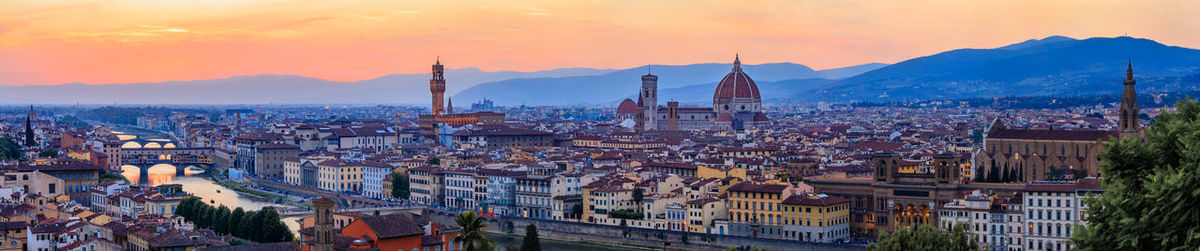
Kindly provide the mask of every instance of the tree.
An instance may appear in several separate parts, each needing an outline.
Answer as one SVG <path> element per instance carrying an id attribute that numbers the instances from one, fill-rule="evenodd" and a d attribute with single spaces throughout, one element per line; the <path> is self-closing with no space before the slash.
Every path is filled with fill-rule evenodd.
<path id="1" fill-rule="evenodd" d="M 204 217 L 205 223 L 206 228 L 216 228 L 217 220 L 218 209 L 214 207 L 208 206 L 206 205 L 205 213 Z"/>
<path id="2" fill-rule="evenodd" d="M 246 214 L 243 208 L 239 207 L 233 210 L 227 218 L 226 225 L 227 232 L 228 234 L 237 236 L 240 228 L 242 219 Z"/>
<path id="3" fill-rule="evenodd" d="M 536 225 L 532 224 L 528 224 L 526 228 L 526 233 L 520 248 L 520 251 L 541 251 L 540 242 L 537 230 Z"/>
<path id="4" fill-rule="evenodd" d="M 408 176 L 403 173 L 394 173 L 392 177 L 392 194 L 391 194 L 393 198 L 399 198 L 408 199 L 410 194 L 409 189 L 409 180 Z"/>
<path id="5" fill-rule="evenodd" d="M 249 224 L 249 231 L 245 233 L 247 235 L 243 238 L 249 239 L 256 242 L 261 242 L 264 238 L 264 231 L 262 231 L 262 226 L 265 226 L 266 221 L 263 219 L 266 217 L 265 210 L 257 210 L 253 215 Z"/>
<path id="6" fill-rule="evenodd" d="M 176 206 L 175 211 L 175 215 L 183 217 L 186 219 L 190 219 L 190 213 L 192 202 L 194 201 L 193 198 L 187 198 L 180 201 L 180 203 Z"/>
<path id="7" fill-rule="evenodd" d="M 644 190 L 639 187 L 634 189 L 632 192 L 632 196 L 635 203 L 635 204 L 639 205 L 639 209 L 641 204 L 644 199 Z"/>
<path id="8" fill-rule="evenodd" d="M 38 153 L 38 156 L 44 158 L 57 158 L 58 154 L 58 150 L 56 149 L 47 149 Z"/>
<path id="9" fill-rule="evenodd" d="M 998 175 L 1000 171 L 1000 167 L 995 167 L 988 171 L 986 181 L 989 182 L 996 182 L 1000 179 Z"/>
<path id="10" fill-rule="evenodd" d="M 947 231 L 931 225 L 921 225 L 916 227 L 910 226 L 901 226 L 891 233 L 881 233 L 876 243 L 869 244 L 866 249 L 876 251 L 913 251 L 936 250 L 954 250 L 971 251 L 979 249 L 978 244 L 967 230 L 966 224 L 958 224 L 953 227 L 953 230 Z"/>
<path id="11" fill-rule="evenodd" d="M 433 157 L 427 160 L 427 164 L 436 165 L 440 165 L 440 158 L 436 157 Z"/>
<path id="12" fill-rule="evenodd" d="M 216 211 L 214 219 L 212 224 L 211 224 L 216 232 L 224 234 L 228 234 L 228 223 L 231 212 L 229 208 L 225 205 L 221 205 Z"/>
<path id="13" fill-rule="evenodd" d="M 1153 124 L 1144 130 L 1145 140 L 1109 139 L 1101 156 L 1100 168 L 1104 176 L 1101 185 L 1104 192 L 1103 196 L 1091 196 L 1083 200 L 1089 206 L 1086 210 L 1086 225 L 1077 228 L 1071 237 L 1070 243 L 1081 250 L 1200 250 L 1200 209 L 1200 171 L 1200 130 L 1200 103 L 1188 97 L 1175 103 L 1176 112 L 1167 111 L 1157 117 Z"/>
<path id="14" fill-rule="evenodd" d="M 250 211 L 243 216 L 239 225 L 238 231 L 235 236 L 245 239 L 252 240 L 252 235 L 255 231 L 255 226 L 253 222 L 256 217 L 257 211 Z"/>
<path id="15" fill-rule="evenodd" d="M 494 244 L 487 237 L 484 229 L 486 225 L 481 217 L 477 216 L 474 211 L 466 211 L 459 214 L 455 220 L 461 229 L 459 235 L 453 237 L 453 241 L 457 243 L 465 251 L 490 250 L 494 249 Z"/>
<path id="16" fill-rule="evenodd" d="M 0 160 L 9 160 L 18 159 L 21 157 L 20 150 L 21 148 L 18 144 L 16 140 L 9 138 L 0 138 Z"/>
<path id="17" fill-rule="evenodd" d="M 583 208 L 581 204 L 575 204 L 572 209 L 572 212 L 574 216 L 576 219 L 580 218 L 583 212 Z"/>
<path id="18" fill-rule="evenodd" d="M 275 242 L 288 241 L 292 240 L 292 234 L 285 224 L 283 224 L 277 211 L 272 207 L 265 207 L 257 213 L 263 222 L 261 226 L 262 231 L 261 235 L 257 241 L 262 242 Z"/>

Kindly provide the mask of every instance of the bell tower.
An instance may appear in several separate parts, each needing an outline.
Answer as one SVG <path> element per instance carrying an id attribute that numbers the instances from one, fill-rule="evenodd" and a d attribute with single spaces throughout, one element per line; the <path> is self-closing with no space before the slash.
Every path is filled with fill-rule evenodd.
<path id="1" fill-rule="evenodd" d="M 1131 60 L 1127 68 L 1126 77 L 1123 82 L 1124 86 L 1124 90 L 1119 111 L 1119 134 L 1122 139 L 1128 139 L 1140 135 L 1140 127 L 1138 122 L 1139 110 L 1135 88 L 1136 82 L 1133 77 Z"/>
<path id="2" fill-rule="evenodd" d="M 315 216 L 314 219 L 314 238 L 312 241 L 312 251 L 329 251 L 333 250 L 333 216 L 332 212 L 335 202 L 327 198 L 323 197 L 312 201 Z"/>
<path id="3" fill-rule="evenodd" d="M 895 182 L 894 176 L 899 170 L 899 155 L 895 153 L 886 152 L 884 153 L 877 153 L 872 156 L 872 162 L 874 165 L 875 174 L 874 174 L 876 182 L 889 183 Z"/>
<path id="4" fill-rule="evenodd" d="M 430 89 L 432 96 L 432 104 L 431 106 L 432 114 L 436 116 L 442 114 L 444 110 L 443 101 L 445 88 L 444 69 L 443 65 L 440 64 L 440 59 L 439 57 L 432 67 L 432 77 L 430 80 Z"/>
<path id="5" fill-rule="evenodd" d="M 657 110 L 657 84 L 658 76 L 649 73 L 649 65 L 648 67 L 648 74 L 641 77 L 642 83 L 640 95 L 640 99 L 643 103 L 639 108 L 643 111 L 644 121 L 643 130 L 648 131 L 657 129 L 658 121 Z"/>
<path id="6" fill-rule="evenodd" d="M 946 153 L 938 154 L 933 157 L 933 163 L 935 170 L 937 184 L 958 184 L 961 180 L 961 170 L 958 165 L 958 157 L 952 154 Z"/>

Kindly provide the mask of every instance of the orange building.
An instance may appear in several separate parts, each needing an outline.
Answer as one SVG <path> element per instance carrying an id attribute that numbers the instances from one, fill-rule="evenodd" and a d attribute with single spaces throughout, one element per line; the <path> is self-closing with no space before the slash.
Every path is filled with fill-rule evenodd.
<path id="1" fill-rule="evenodd" d="M 324 198 L 313 201 L 316 212 L 314 227 L 304 227 L 300 230 L 302 251 L 354 250 L 399 250 L 403 251 L 446 250 L 455 250 L 456 245 L 452 242 L 452 238 L 458 235 L 458 228 L 453 226 L 441 225 L 430 222 L 426 224 L 419 224 L 414 222 L 405 214 L 397 214 L 377 216 L 362 216 L 340 229 L 333 228 L 336 213 L 331 212 L 333 201 Z"/>

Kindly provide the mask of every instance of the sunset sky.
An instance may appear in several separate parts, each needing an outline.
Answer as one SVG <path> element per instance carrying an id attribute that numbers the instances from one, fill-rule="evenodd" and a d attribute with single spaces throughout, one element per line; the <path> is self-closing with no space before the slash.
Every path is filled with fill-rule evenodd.
<path id="1" fill-rule="evenodd" d="M 1125 35 L 1152 39 L 1167 44 L 1200 49 L 1200 1 L 1118 1 L 1108 0 L 1044 1 L 955 0 L 939 1 L 847 1 L 843 0 L 631 1 L 487 1 L 185 0 L 39 1 L 0 0 L 0 85 L 41 85 L 77 82 L 92 84 L 131 83 L 222 78 L 234 75 L 293 74 L 339 81 L 357 81 L 395 73 L 423 73 L 438 55 L 449 68 L 475 67 L 489 71 L 505 70 L 528 71 L 568 67 L 624 68 L 648 64 L 687 64 L 731 61 L 734 53 L 740 53 L 744 63 L 794 62 L 821 69 L 873 62 L 891 63 L 955 48 L 990 48 L 1054 34 L 1080 38 Z"/>

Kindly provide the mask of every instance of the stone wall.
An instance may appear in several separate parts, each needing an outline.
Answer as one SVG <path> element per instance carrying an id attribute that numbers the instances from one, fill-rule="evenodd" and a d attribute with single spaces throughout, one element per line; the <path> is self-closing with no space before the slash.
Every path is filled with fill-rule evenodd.
<path id="1" fill-rule="evenodd" d="M 863 246 L 844 245 L 756 238 L 711 234 L 625 227 L 524 218 L 488 218 L 486 231 L 519 235 L 525 235 L 525 226 L 532 224 L 536 225 L 540 237 L 568 241 L 599 243 L 605 244 L 635 246 L 669 250 L 721 250 L 731 246 L 751 246 L 756 244 L 761 248 L 772 250 L 864 250 Z M 425 210 L 424 215 L 444 224 L 454 224 L 454 213 L 431 210 Z M 682 241 L 687 236 L 687 242 Z"/>

